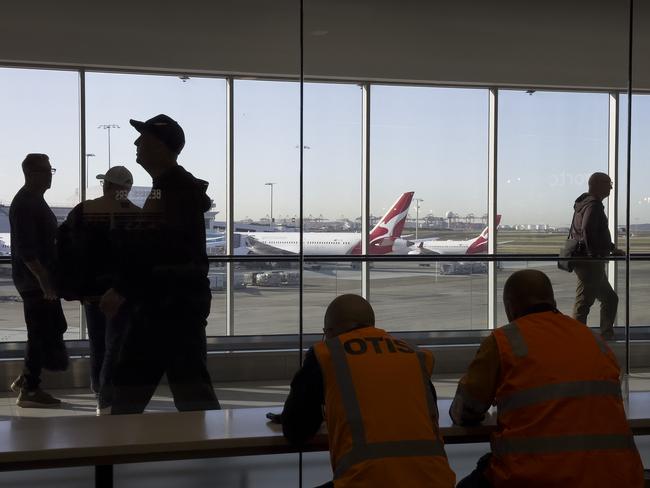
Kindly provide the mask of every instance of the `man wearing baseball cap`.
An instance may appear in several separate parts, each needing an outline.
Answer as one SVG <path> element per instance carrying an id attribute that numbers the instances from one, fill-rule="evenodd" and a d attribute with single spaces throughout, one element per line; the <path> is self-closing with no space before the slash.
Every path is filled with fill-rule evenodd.
<path id="1" fill-rule="evenodd" d="M 59 286 L 65 299 L 83 301 L 88 330 L 91 366 L 91 388 L 97 397 L 97 414 L 105 413 L 112 402 L 112 377 L 118 351 L 129 316 L 129 307 L 124 307 L 110 320 L 100 311 L 99 302 L 102 295 L 113 286 L 122 262 L 121 255 L 124 232 L 138 222 L 140 209 L 127 198 L 133 184 L 133 176 L 125 166 L 114 166 L 98 177 L 102 182 L 103 195 L 98 198 L 84 201 L 76 206 L 69 214 L 66 220 L 59 228 L 57 234 L 57 247 L 60 267 L 65 271 L 61 276 Z"/>
<path id="2" fill-rule="evenodd" d="M 102 297 L 100 308 L 110 318 L 126 305 L 133 309 L 132 323 L 127 332 L 116 367 L 114 381 L 115 385 L 112 409 L 113 414 L 139 413 L 145 409 L 163 375 L 166 374 L 178 411 L 220 409 L 207 368 L 206 327 L 211 304 L 211 293 L 207 276 L 209 265 L 206 252 L 204 214 L 213 204 L 206 194 L 207 182 L 197 179 L 176 162 L 185 144 L 185 135 L 179 124 L 167 115 L 160 114 L 144 122 L 131 120 L 131 124 L 140 134 L 136 141 L 137 161 L 153 179 L 152 190 L 143 208 L 141 227 L 129 233 L 126 259 L 130 263 L 121 270 L 127 272 Z"/>

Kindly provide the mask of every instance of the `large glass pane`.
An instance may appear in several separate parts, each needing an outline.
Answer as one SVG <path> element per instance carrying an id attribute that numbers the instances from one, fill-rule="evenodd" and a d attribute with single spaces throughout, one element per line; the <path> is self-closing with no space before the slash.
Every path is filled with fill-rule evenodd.
<path id="1" fill-rule="evenodd" d="M 384 263 L 374 262 L 370 273 L 371 301 L 377 317 L 382 318 L 378 326 L 393 331 L 427 331 L 483 329 L 487 328 L 487 262 L 461 262 L 457 261 L 443 262 L 421 262 Z"/>
<path id="2" fill-rule="evenodd" d="M 362 116 L 361 89 L 357 84 L 307 83 L 305 89 L 304 131 L 305 135 L 304 154 L 304 254 L 348 254 L 360 251 L 361 179 L 361 153 L 362 143 L 361 124 Z"/>
<path id="3" fill-rule="evenodd" d="M 543 253 L 556 254 L 566 238 L 573 213 L 573 201 L 587 190 L 588 177 L 596 171 L 607 172 L 608 156 L 608 95 L 604 93 L 550 92 L 531 90 L 500 90 L 499 94 L 498 133 L 498 211 L 503 215 L 498 236 L 498 253 Z"/>
<path id="4" fill-rule="evenodd" d="M 9 206 L 14 196 L 24 183 L 21 164 L 27 153 L 44 153 L 49 156 L 52 167 L 56 168 L 51 187 L 44 196 L 60 223 L 64 220 L 70 210 L 80 200 L 79 183 L 79 77 L 78 72 L 28 69 L 0 68 L 0 105 L 3 115 L 0 119 L 0 132 L 2 136 L 0 151 L 0 245 L 0 255 L 10 255 L 10 245 Z M 27 339 L 21 300 L 13 284 L 9 266 L 3 270 L 0 291 L 0 314 L 3 318 L 1 328 L 0 341 L 23 341 Z M 66 338 L 79 338 L 79 302 L 62 302 L 68 326 Z"/>
<path id="5" fill-rule="evenodd" d="M 294 82 L 236 80 L 234 88 L 235 96 L 234 144 L 235 166 L 234 211 L 237 253 L 266 254 L 297 254 L 299 247 L 299 234 L 295 224 L 299 219 L 299 121 L 299 84 Z M 258 334 L 297 333 L 299 329 L 298 295 L 299 267 L 297 262 L 236 263 L 235 268 L 236 281 L 243 281 L 243 286 L 234 290 L 234 330 L 236 334 Z"/>
<path id="6" fill-rule="evenodd" d="M 374 223 L 393 210 L 399 217 L 391 221 L 394 243 L 386 252 L 407 255 L 475 254 L 487 252 L 487 157 L 488 91 L 475 89 L 416 87 L 373 85 L 371 89 L 371 208 Z M 371 302 L 398 315 L 400 310 L 408 311 L 409 318 L 394 324 L 395 330 L 480 328 L 487 326 L 487 270 L 485 264 L 459 261 L 435 265 L 405 264 L 375 265 L 372 272 Z M 432 320 L 440 315 L 441 300 L 434 297 L 458 295 L 458 305 L 449 307 L 450 315 L 441 320 Z M 404 192 L 414 192 L 403 213 L 390 205 Z"/>
<path id="7" fill-rule="evenodd" d="M 226 109 L 225 80 L 217 78 L 142 75 L 136 74 L 86 73 L 87 143 L 88 185 L 87 198 L 97 198 L 103 191 L 96 176 L 105 173 L 110 166 L 124 165 L 132 172 L 135 181 L 128 198 L 142 208 L 151 190 L 152 178 L 136 161 L 136 148 L 133 143 L 140 134 L 128 123 L 130 119 L 143 121 L 162 113 L 177 121 L 184 130 L 186 143 L 179 157 L 179 163 L 197 178 L 208 181 L 207 194 L 212 201 L 212 207 L 205 213 L 206 239 L 209 254 L 222 254 L 224 250 L 223 232 L 225 217 L 225 169 Z M 225 298 L 223 273 L 217 265 L 212 265 L 210 273 L 212 293 L 212 305 L 209 320 L 208 335 L 221 335 L 225 333 Z"/>

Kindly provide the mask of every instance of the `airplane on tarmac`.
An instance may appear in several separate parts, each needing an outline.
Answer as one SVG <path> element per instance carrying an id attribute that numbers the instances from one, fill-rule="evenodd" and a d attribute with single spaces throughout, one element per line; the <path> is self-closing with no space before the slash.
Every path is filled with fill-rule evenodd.
<path id="1" fill-rule="evenodd" d="M 477 236 L 471 239 L 465 240 L 451 240 L 425 239 L 414 241 L 409 241 L 402 239 L 395 243 L 395 253 L 412 255 L 443 254 L 464 254 L 468 255 L 477 254 L 483 254 L 487 252 L 489 235 L 489 225 Z M 501 220 L 501 215 L 496 215 L 496 226 L 498 226 Z M 398 252 L 404 250 L 407 252 Z"/>
<path id="2" fill-rule="evenodd" d="M 434 238 L 411 241 L 400 239 L 395 242 L 394 249 L 394 254 L 423 255 L 431 255 L 460 254 L 470 255 L 487 253 L 489 234 L 489 227 L 486 227 L 479 235 L 471 239 L 465 240 L 441 240 Z M 483 273 L 487 272 L 487 264 L 483 262 L 477 262 L 473 261 L 463 262 L 453 261 L 455 262 L 445 262 L 435 263 L 441 274 L 462 274 Z M 501 215 L 497 215 L 496 224 L 498 226 L 501 219 Z M 428 263 L 421 263 L 422 266 L 428 266 Z"/>
<path id="3" fill-rule="evenodd" d="M 368 254 L 377 255 L 392 253 L 394 244 L 401 236 L 414 192 L 405 192 L 397 200 L 370 233 L 369 250 Z M 345 232 L 303 232 L 303 250 L 304 254 L 327 255 L 361 255 L 361 233 Z M 257 232 L 255 233 L 241 234 L 242 240 L 246 239 L 246 245 L 252 254 L 272 255 L 283 254 L 298 254 L 300 247 L 300 232 Z"/>

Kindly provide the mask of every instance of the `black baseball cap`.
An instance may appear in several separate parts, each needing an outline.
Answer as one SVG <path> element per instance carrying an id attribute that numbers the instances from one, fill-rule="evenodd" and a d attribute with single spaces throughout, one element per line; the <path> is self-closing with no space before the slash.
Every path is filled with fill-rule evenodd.
<path id="1" fill-rule="evenodd" d="M 160 114 L 144 122 L 131 119 L 130 124 L 141 134 L 145 132 L 152 134 L 161 141 L 173 152 L 177 155 L 181 152 L 185 144 L 185 138 L 184 131 L 177 122 L 170 117 L 164 114 Z"/>

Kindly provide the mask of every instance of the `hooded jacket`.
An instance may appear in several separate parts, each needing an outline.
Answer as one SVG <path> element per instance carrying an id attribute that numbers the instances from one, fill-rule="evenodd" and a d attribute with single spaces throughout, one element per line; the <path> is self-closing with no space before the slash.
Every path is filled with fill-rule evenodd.
<path id="1" fill-rule="evenodd" d="M 575 200 L 574 207 L 574 219 L 570 234 L 571 238 L 584 242 L 588 256 L 593 257 L 601 257 L 608 256 L 615 247 L 611 240 L 611 236 L 608 225 L 608 219 L 605 213 L 603 204 L 600 200 L 588 193 L 584 193 Z"/>
<path id="2" fill-rule="evenodd" d="M 129 300 L 154 302 L 159 306 L 174 306 L 198 299 L 210 302 L 210 289 L 207 277 L 209 266 L 205 244 L 205 226 L 204 213 L 211 208 L 212 203 L 206 192 L 208 183 L 195 177 L 178 164 L 153 180 L 152 190 L 141 212 L 141 216 L 135 228 L 126 230 L 120 241 L 126 246 L 120 253 L 122 260 L 120 266 L 121 278 L 115 288 Z"/>

